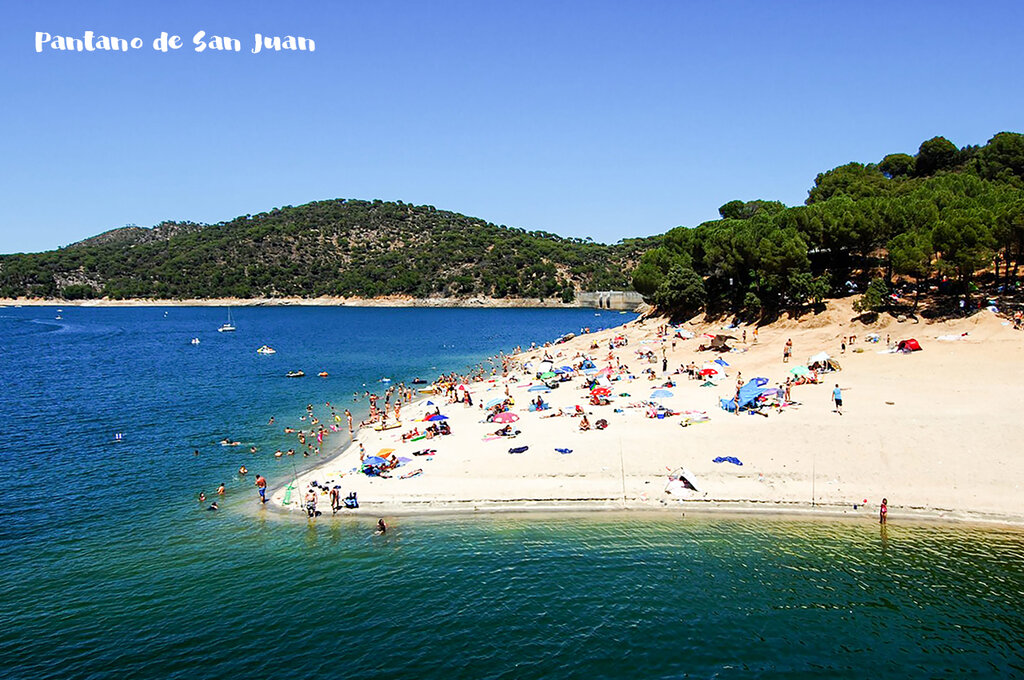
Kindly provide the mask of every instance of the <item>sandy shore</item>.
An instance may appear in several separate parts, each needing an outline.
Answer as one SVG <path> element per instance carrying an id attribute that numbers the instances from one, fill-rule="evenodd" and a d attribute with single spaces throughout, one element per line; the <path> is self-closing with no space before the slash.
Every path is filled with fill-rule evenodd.
<path id="1" fill-rule="evenodd" d="M 703 333 L 721 331 L 721 325 L 697 321 L 682 326 L 697 335 L 689 340 L 662 338 L 655 331 L 662 321 L 651 319 L 588 335 L 548 349 L 558 366 L 579 362 L 578 354 L 590 355 L 600 369 L 621 362 L 631 369 L 612 380 L 612 404 L 592 407 L 578 377 L 543 396 L 555 409 L 584 407 L 591 423 L 606 418 L 608 429 L 580 431 L 578 418 L 527 411 L 537 381 L 523 371 L 471 385 L 473 408 L 432 396 L 403 409 L 403 427 L 383 432 L 365 428 L 355 434 L 370 456 L 387 447 L 412 460 L 386 480 L 359 474 L 358 448 L 352 448 L 298 478 L 293 502 L 283 507 L 284 487 L 271 494 L 274 505 L 296 512 L 311 481 L 357 492 L 364 512 L 380 514 L 535 509 L 723 509 L 749 511 L 820 512 L 876 516 L 881 498 L 888 497 L 891 519 L 904 516 L 1024 522 L 1018 418 L 1024 406 L 1024 336 L 987 311 L 964 320 L 931 324 L 884 321 L 870 327 L 855 321 L 848 302 L 838 302 L 825 313 L 762 327 L 755 345 L 752 326 L 730 329 L 734 351 L 720 355 L 696 351 Z M 719 397 L 732 398 L 738 371 L 746 379 L 765 376 L 772 386 L 786 379 L 789 370 L 820 350 L 830 353 L 844 369 L 824 376 L 823 383 L 792 387 L 793 406 L 765 410 L 766 416 L 728 413 L 719 408 Z M 645 401 L 668 377 L 677 382 L 661 402 L 675 411 L 705 411 L 710 420 L 681 427 L 682 417 L 651 418 L 631 404 Z M 506 384 L 514 400 L 516 439 L 489 438 L 500 425 L 486 422 L 480 405 L 504 396 Z M 454 434 L 406 444 L 399 435 L 427 424 L 418 420 L 438 406 L 448 419 Z M 730 364 L 713 388 L 671 373 L 683 363 L 704 364 L 720 356 Z M 665 493 L 668 472 L 680 466 L 692 472 L 700 491 L 684 499 Z M 884 353 L 886 334 L 895 342 L 913 336 L 924 349 L 910 354 Z M 835 413 L 831 398 L 835 382 L 844 390 L 843 416 Z M 609 353 L 609 339 L 622 334 L 629 343 Z M 781 362 L 785 340 L 793 341 L 793 362 Z M 853 333 L 859 340 L 841 354 L 840 339 Z M 655 364 L 637 358 L 638 349 L 655 351 Z M 520 362 L 538 361 L 543 349 L 517 356 Z M 433 457 L 417 457 L 410 454 L 428 447 L 437 450 Z M 716 457 L 736 457 L 743 465 L 712 462 Z M 662 373 L 661 350 L 666 349 L 670 375 Z M 881 334 L 880 344 L 864 342 L 871 331 Z M 320 509 L 331 515 L 327 496 L 320 496 Z M 424 473 L 405 480 L 400 475 L 418 469 Z M 525 453 L 511 454 L 509 448 L 525 446 Z M 655 381 L 641 372 L 655 368 Z"/>

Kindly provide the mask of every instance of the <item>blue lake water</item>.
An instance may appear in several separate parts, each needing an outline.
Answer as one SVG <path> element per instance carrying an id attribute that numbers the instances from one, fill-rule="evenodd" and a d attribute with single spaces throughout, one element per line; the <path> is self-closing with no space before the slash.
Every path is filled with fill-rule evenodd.
<path id="1" fill-rule="evenodd" d="M 226 311 L 200 308 L 93 309 L 64 307 L 59 321 L 55 308 L 0 308 L 3 494 L 0 515 L 0 676 L 15 678 L 180 678 L 201 676 L 354 675 L 369 677 L 867 677 L 1024 676 L 1024 533 L 1016 529 L 894 523 L 884 533 L 871 522 L 648 514 L 487 515 L 394 519 L 388 535 L 373 538 L 368 518 L 298 520 L 256 510 L 252 480 L 236 474 L 241 463 L 279 484 L 313 459 L 273 459 L 274 448 L 294 445 L 280 427 L 299 422 L 310 402 L 324 416 L 326 402 L 351 408 L 353 391 L 383 390 L 382 376 L 398 380 L 462 369 L 502 350 L 634 317 L 583 310 L 432 310 L 324 308 L 245 308 L 233 310 L 237 333 L 216 333 Z M 228 490 L 221 512 L 210 513 L 195 500 L 201 488 L 210 495 L 220 481 Z M 264 343 L 279 350 L 273 357 L 254 353 Z M 220 447 L 224 436 L 241 440 L 243 447 Z M 306 379 L 284 378 L 293 369 L 305 370 Z"/>

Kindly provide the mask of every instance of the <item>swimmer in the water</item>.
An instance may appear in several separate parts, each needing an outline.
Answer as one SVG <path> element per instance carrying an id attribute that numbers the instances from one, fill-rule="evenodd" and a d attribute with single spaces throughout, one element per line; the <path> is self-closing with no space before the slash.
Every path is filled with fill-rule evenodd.
<path id="1" fill-rule="evenodd" d="M 376 530 L 375 531 L 375 535 L 381 535 L 385 534 L 387 530 L 387 526 L 382 517 L 378 521 Z"/>

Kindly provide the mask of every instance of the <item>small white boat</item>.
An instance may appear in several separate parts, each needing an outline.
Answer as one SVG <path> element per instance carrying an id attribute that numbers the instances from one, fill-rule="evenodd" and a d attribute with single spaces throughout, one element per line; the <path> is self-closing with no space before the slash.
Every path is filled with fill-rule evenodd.
<path id="1" fill-rule="evenodd" d="M 58 314 L 55 318 L 57 320 L 62 320 L 62 316 Z"/>
<path id="2" fill-rule="evenodd" d="M 267 345 L 264 345 L 256 350 L 257 353 L 263 355 L 269 355 L 276 354 L 276 350 L 275 350 Z"/>
<path id="3" fill-rule="evenodd" d="M 191 345 L 199 345 L 201 340 L 197 337 L 195 337 L 190 340 Z"/>
<path id="4" fill-rule="evenodd" d="M 236 331 L 236 327 L 233 325 L 230 308 L 228 310 L 228 321 L 218 328 L 218 332 L 231 332 Z"/>

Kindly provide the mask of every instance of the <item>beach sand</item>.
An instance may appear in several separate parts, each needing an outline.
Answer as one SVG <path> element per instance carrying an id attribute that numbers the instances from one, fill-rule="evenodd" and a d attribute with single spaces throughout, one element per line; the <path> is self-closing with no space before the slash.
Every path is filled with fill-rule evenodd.
<path id="1" fill-rule="evenodd" d="M 722 325 L 700 319 L 681 325 L 697 334 L 692 340 L 661 340 L 655 331 L 665 320 L 644 319 L 547 348 L 558 366 L 573 363 L 578 352 L 592 356 L 600 369 L 608 365 L 608 339 L 624 334 L 629 344 L 613 351 L 636 379 L 614 380 L 610 406 L 590 406 L 580 377 L 542 396 L 556 409 L 583 406 L 591 423 L 607 418 L 607 430 L 580 432 L 578 417 L 540 418 L 553 411 L 529 412 L 531 376 L 517 370 L 518 383 L 499 378 L 471 384 L 474 407 L 447 403 L 443 397 L 429 397 L 449 419 L 453 434 L 405 444 L 399 436 L 417 426 L 428 408 L 426 398 L 403 409 L 403 427 L 380 433 L 364 427 L 355 435 L 370 456 L 387 447 L 413 459 L 386 480 L 360 474 L 357 446 L 299 477 L 288 510 L 301 511 L 299 500 L 312 481 L 357 492 L 363 512 L 379 514 L 467 509 L 642 508 L 810 510 L 876 516 L 881 498 L 888 497 L 891 521 L 903 515 L 1024 522 L 1020 417 L 1024 410 L 1024 336 L 986 310 L 967 319 L 937 323 L 882 321 L 868 327 L 855 320 L 849 301 L 831 302 L 827 311 L 762 327 L 755 345 L 752 325 L 722 331 Z M 823 384 L 793 386 L 792 397 L 800 406 L 766 410 L 767 416 L 728 413 L 719 407 L 719 399 L 734 396 L 737 371 L 747 380 L 763 375 L 772 387 L 786 378 L 789 370 L 822 350 L 834 356 L 844 370 L 823 375 Z M 731 365 L 713 388 L 679 375 L 663 404 L 677 411 L 705 411 L 711 420 L 681 427 L 681 416 L 653 419 L 627 404 L 643 401 L 665 381 L 660 357 L 665 346 L 670 372 L 692 360 L 700 365 L 721 357 Z M 518 438 L 484 440 L 501 425 L 482 422 L 486 414 L 480 405 L 503 395 L 506 383 L 514 400 Z M 668 472 L 680 466 L 691 471 L 701 491 L 684 500 L 665 492 Z M 697 352 L 703 333 L 725 332 L 737 336 L 730 353 Z M 893 342 L 912 337 L 920 341 L 923 352 L 883 354 L 887 333 Z M 831 397 L 836 382 L 843 389 L 843 415 L 835 412 Z M 859 339 L 841 355 L 839 339 L 852 333 Z M 544 348 L 517 355 L 518 362 L 537 361 Z M 656 364 L 637 359 L 636 350 L 655 350 Z M 781 362 L 786 339 L 794 343 L 791 363 Z M 411 453 L 428 447 L 438 451 L 433 457 L 413 457 Z M 726 455 L 738 458 L 744 465 L 711 462 Z M 277 488 L 271 502 L 280 507 L 286 490 Z M 331 516 L 328 498 L 321 495 L 319 509 Z M 880 344 L 865 342 L 871 331 L 881 334 Z M 398 476 L 417 468 L 424 473 L 406 480 Z M 658 379 L 650 382 L 641 371 L 654 368 Z M 524 446 L 526 452 L 510 455 L 509 448 Z M 939 341 L 938 336 L 957 336 L 957 341 Z M 747 330 L 747 344 L 738 339 Z"/>

